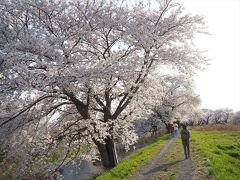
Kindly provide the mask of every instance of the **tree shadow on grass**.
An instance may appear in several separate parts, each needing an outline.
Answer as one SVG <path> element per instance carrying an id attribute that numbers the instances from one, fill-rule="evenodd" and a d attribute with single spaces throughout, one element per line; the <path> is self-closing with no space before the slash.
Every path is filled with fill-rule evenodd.
<path id="1" fill-rule="evenodd" d="M 157 167 L 154 168 L 150 170 L 149 171 L 144 173 L 144 175 L 148 175 L 159 171 L 166 171 L 169 167 L 174 165 L 180 162 L 184 161 L 184 158 L 183 160 L 179 160 L 167 163 L 162 164 Z"/>

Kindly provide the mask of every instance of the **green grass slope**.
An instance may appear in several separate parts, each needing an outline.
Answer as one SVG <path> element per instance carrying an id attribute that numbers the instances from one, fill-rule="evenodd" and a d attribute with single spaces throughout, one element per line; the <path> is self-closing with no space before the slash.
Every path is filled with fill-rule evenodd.
<path id="1" fill-rule="evenodd" d="M 240 180 L 240 132 L 238 131 L 191 131 L 191 145 L 194 152 L 204 157 L 205 161 L 205 165 L 207 165 L 209 172 L 209 178 L 219 180 Z"/>

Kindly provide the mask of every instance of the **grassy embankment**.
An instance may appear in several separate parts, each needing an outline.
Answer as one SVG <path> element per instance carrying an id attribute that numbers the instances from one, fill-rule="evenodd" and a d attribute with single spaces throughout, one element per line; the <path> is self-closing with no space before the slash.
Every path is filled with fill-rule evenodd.
<path id="1" fill-rule="evenodd" d="M 204 163 L 208 168 L 209 173 L 208 177 L 209 179 L 224 180 L 236 180 L 240 178 L 240 131 L 235 131 L 237 130 L 232 128 L 233 131 L 227 127 L 227 131 L 223 128 L 215 128 L 213 127 L 209 129 L 203 128 L 198 129 L 202 131 L 191 131 L 191 143 L 193 154 L 196 160 L 203 159 Z M 211 129 L 212 131 L 208 131 Z"/>
<path id="2" fill-rule="evenodd" d="M 192 154 L 191 152 L 192 166 L 192 179 L 205 180 L 205 179 L 228 180 L 236 180 L 240 179 L 240 127 L 221 125 L 216 126 L 211 126 L 199 127 L 194 130 L 191 130 L 191 139 L 190 143 Z M 174 163 L 183 158 L 182 149 L 182 144 L 179 135 L 175 142 L 173 142 L 172 146 L 169 150 L 164 156 L 162 160 L 163 164 L 159 170 L 159 171 L 154 173 L 151 179 L 174 179 L 177 173 L 178 169 L 178 163 Z"/>
<path id="3" fill-rule="evenodd" d="M 164 135 L 159 138 L 158 138 L 152 143 L 144 147 L 137 150 L 130 155 L 120 161 L 118 165 L 114 168 L 110 170 L 107 170 L 103 172 L 97 176 L 92 179 L 101 180 L 113 180 L 123 179 L 127 177 L 127 176 L 131 176 L 143 163 L 143 162 L 156 154 L 159 150 L 166 142 L 166 141 L 169 137 L 168 135 Z"/>

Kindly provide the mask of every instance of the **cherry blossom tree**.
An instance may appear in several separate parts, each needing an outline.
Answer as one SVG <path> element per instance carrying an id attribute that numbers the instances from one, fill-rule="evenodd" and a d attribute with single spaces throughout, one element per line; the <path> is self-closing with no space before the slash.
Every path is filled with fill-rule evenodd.
<path id="1" fill-rule="evenodd" d="M 218 109 L 214 110 L 210 109 L 202 109 L 201 111 L 201 115 L 197 118 L 198 123 L 196 124 L 200 125 L 217 124 L 227 124 L 229 120 L 233 117 L 233 110 L 229 108 L 221 108 L 223 109 Z"/>
<path id="2" fill-rule="evenodd" d="M 207 125 L 211 123 L 214 113 L 213 110 L 209 109 L 202 109 L 202 116 L 198 121 L 198 125 L 201 125 L 206 124 Z"/>
<path id="3" fill-rule="evenodd" d="M 147 78 L 149 73 L 164 65 L 172 69 L 190 74 L 204 65 L 206 61 L 199 50 L 192 45 L 192 40 L 195 32 L 203 32 L 203 17 L 185 13 L 181 5 L 170 0 L 161 1 L 158 7 L 150 11 L 143 2 L 130 8 L 125 4 L 117 1 L 89 0 L 78 1 L 38 0 L 1 0 L 0 5 L 0 49 L 1 107 L 2 111 L 0 124 L 1 144 L 11 150 L 21 149 L 22 154 L 25 154 L 21 167 L 29 167 L 23 171 L 36 172 L 39 168 L 34 169 L 27 165 L 41 158 L 40 166 L 44 166 L 45 161 L 50 165 L 40 170 L 48 172 L 61 166 L 81 154 L 83 146 L 95 144 L 105 168 L 114 167 L 118 162 L 115 149 L 115 141 L 119 140 L 128 145 L 136 142 L 136 135 L 131 131 L 132 121 L 136 118 L 134 108 L 136 102 L 135 98 L 141 88 L 148 88 L 143 85 Z M 59 150 L 61 162 L 53 162 L 46 160 L 47 156 Z M 26 151 L 30 144 L 32 150 Z M 41 151 L 35 151 L 41 146 Z M 26 138 L 26 143 L 21 142 Z"/>
<path id="4" fill-rule="evenodd" d="M 227 124 L 230 119 L 233 115 L 233 110 L 228 108 L 223 108 L 225 109 L 218 109 L 213 111 L 212 122 L 214 124 Z"/>
<path id="5" fill-rule="evenodd" d="M 185 122 L 188 126 L 201 125 L 203 124 L 204 117 L 203 115 L 202 108 L 201 110 L 198 106 L 198 108 L 193 109 L 193 111 L 187 115 L 186 122 Z"/>
<path id="6" fill-rule="evenodd" d="M 161 75 L 163 76 L 153 80 L 157 85 L 147 89 L 147 91 L 152 90 L 147 94 L 152 94 L 147 96 L 146 102 L 147 106 L 144 108 L 152 110 L 150 112 L 157 116 L 165 126 L 167 130 L 168 124 L 172 121 L 182 121 L 186 119 L 191 113 L 197 109 L 200 102 L 199 96 L 194 93 L 193 80 L 186 75 L 180 75 Z"/>

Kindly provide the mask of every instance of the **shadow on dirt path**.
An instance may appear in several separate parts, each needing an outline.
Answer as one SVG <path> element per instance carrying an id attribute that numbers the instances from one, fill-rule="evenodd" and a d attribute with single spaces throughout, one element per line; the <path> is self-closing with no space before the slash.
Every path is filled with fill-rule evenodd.
<path id="1" fill-rule="evenodd" d="M 144 164 L 140 169 L 136 171 L 134 176 L 130 177 L 130 179 L 135 180 L 139 180 L 150 179 L 148 178 L 152 175 L 151 171 L 153 171 L 157 169 L 161 163 L 161 159 L 163 156 L 169 149 L 171 145 L 175 139 L 176 138 L 171 138 L 164 147 L 160 149 L 160 150 L 156 155 L 151 158 L 145 163 Z"/>
<path id="2" fill-rule="evenodd" d="M 191 180 L 192 178 L 192 174 L 193 170 L 192 166 L 192 162 L 191 158 L 189 158 L 185 160 L 180 163 L 179 164 L 177 169 L 177 173 L 175 177 L 175 180 Z"/>
<path id="3" fill-rule="evenodd" d="M 152 174 L 159 171 L 163 171 L 169 168 L 169 167 L 181 162 L 185 160 L 178 160 L 176 161 L 175 161 L 167 163 L 162 164 L 155 168 L 143 174 L 146 175 Z"/>

